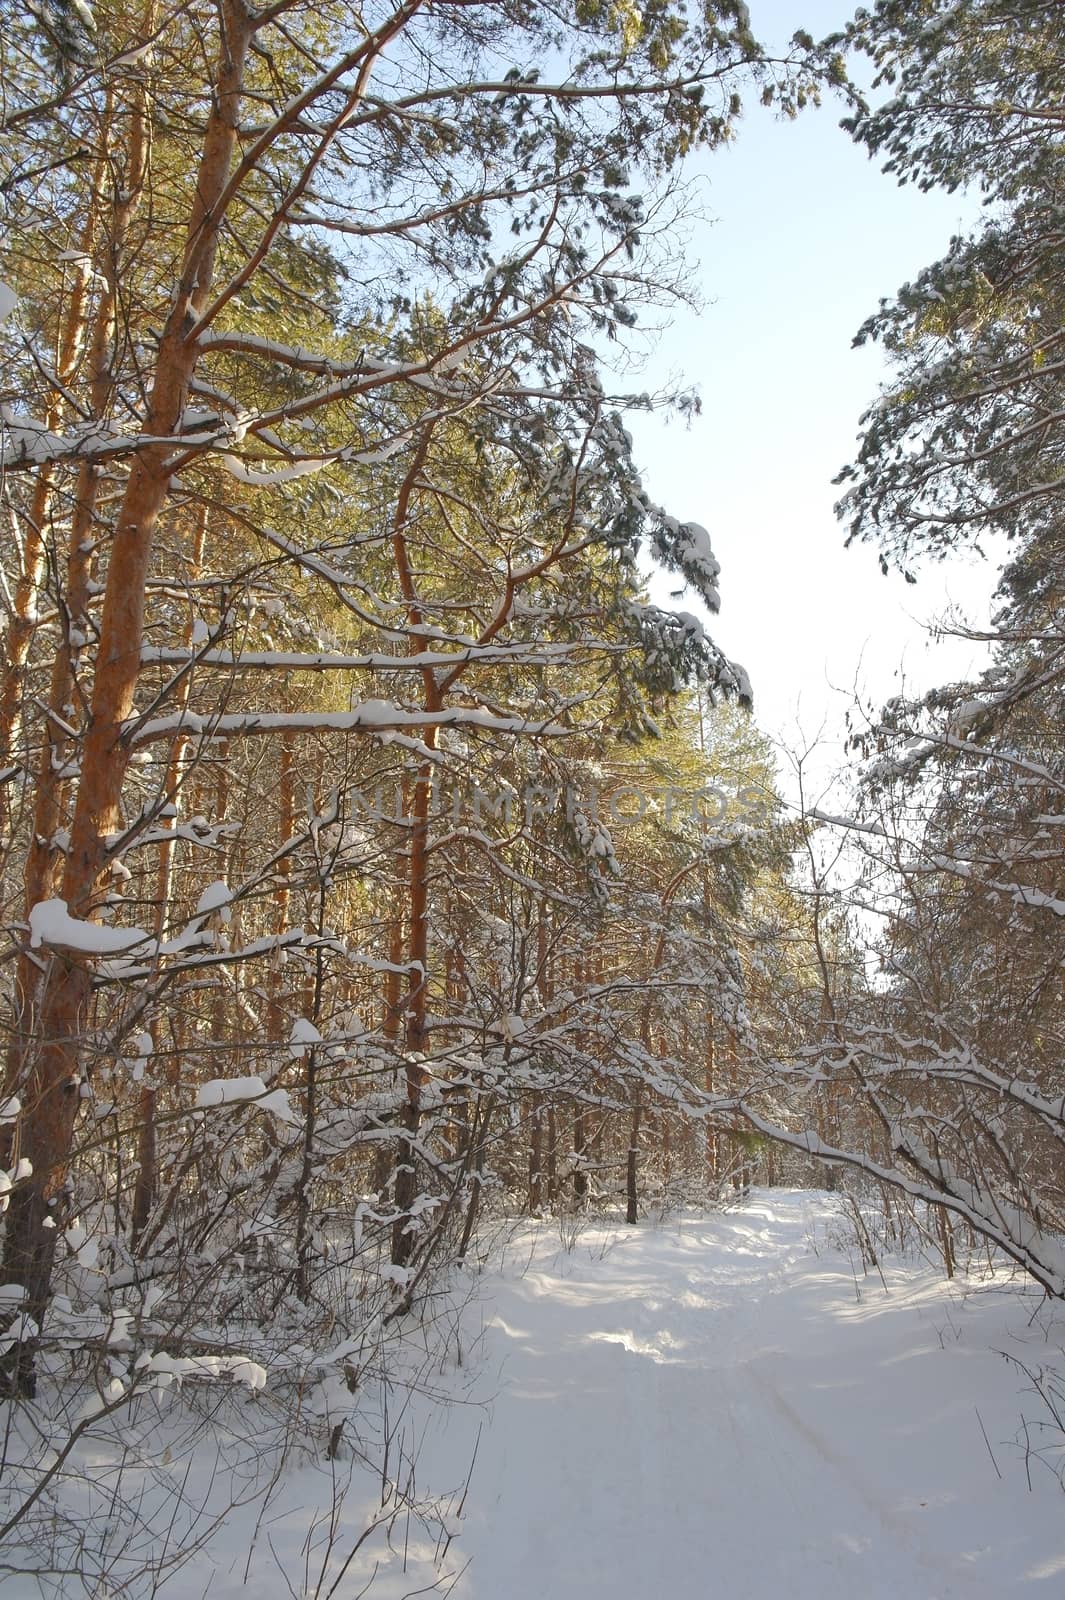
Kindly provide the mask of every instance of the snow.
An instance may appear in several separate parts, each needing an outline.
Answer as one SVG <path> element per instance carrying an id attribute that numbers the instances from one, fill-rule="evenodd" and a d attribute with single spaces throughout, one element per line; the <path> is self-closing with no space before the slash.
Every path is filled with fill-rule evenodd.
<path id="1" fill-rule="evenodd" d="M 164 1388 L 174 1381 L 181 1382 L 185 1377 L 215 1379 L 226 1376 L 254 1391 L 264 1388 L 268 1374 L 261 1364 L 242 1356 L 204 1355 L 189 1357 L 175 1357 L 166 1353 L 156 1353 L 142 1364 L 156 1377 L 156 1387 Z"/>
<path id="2" fill-rule="evenodd" d="M 1065 899 L 1050 895 L 1036 887 L 1016 884 L 1001 883 L 990 881 L 989 886 L 1012 895 L 1015 903 L 1048 910 L 1060 917 L 1065 917 Z"/>
<path id="3" fill-rule="evenodd" d="M 333 652 L 251 651 L 242 649 L 236 652 L 226 649 L 196 650 L 145 645 L 140 658 L 147 665 L 185 666 L 192 663 L 229 669 L 277 671 L 361 670 L 407 672 L 427 667 L 453 667 L 472 664 L 564 665 L 577 653 L 615 648 L 604 640 L 583 638 L 578 642 L 537 642 L 524 645 L 520 642 L 497 645 L 469 645 L 449 650 L 421 651 L 399 657 L 380 652 L 358 655 Z M 200 646 L 211 637 L 205 622 L 197 618 L 191 632 L 191 645 Z M 280 602 L 268 600 L 261 607 L 269 615 L 279 614 Z M 343 576 L 338 574 L 334 581 L 343 582 Z"/>
<path id="4" fill-rule="evenodd" d="M 373 1600 L 439 1592 L 460 1600 L 773 1600 L 1048 1600 L 1061 1593 L 1065 1562 L 1062 1482 L 1065 1452 L 1030 1375 L 1061 1374 L 1065 1325 L 1032 1285 L 1001 1270 L 952 1283 L 924 1260 L 895 1260 L 867 1275 L 832 1196 L 763 1189 L 730 1211 L 624 1224 L 519 1223 L 479 1262 L 433 1293 L 425 1325 L 406 1319 L 403 1351 L 392 1343 L 382 1389 L 366 1364 L 365 1330 L 295 1357 L 317 1445 L 277 1465 L 268 1433 L 274 1384 L 290 1360 L 247 1345 L 171 1353 L 154 1338 L 124 1375 L 90 1396 L 90 1416 L 121 1396 L 123 1381 L 169 1392 L 131 1415 L 120 1411 L 72 1455 L 61 1494 L 77 1494 L 118 1455 L 146 1487 L 136 1511 L 150 1531 L 177 1526 L 190 1558 L 166 1583 L 171 1600 L 237 1600 L 250 1592 L 327 1594 L 345 1566 L 337 1597 L 367 1592 Z M 217 1439 L 188 1452 L 182 1389 L 208 1381 L 228 1388 Z M 408 1510 L 373 1463 L 385 1415 L 391 1420 L 393 1457 L 417 1472 L 417 1506 Z M 268 1538 L 262 1538 L 263 1501 L 248 1491 L 257 1472 L 268 1490 Z M 338 1459 L 324 1459 L 324 1442 L 338 1425 L 345 1441 Z M 410 1274 L 384 1267 L 398 1297 Z M 222 1518 L 211 1538 L 197 1543 L 211 1516 Z M 345 1382 L 348 1363 L 363 1374 L 356 1389 Z M 340 1532 L 333 1547 L 323 1541 L 331 1518 Z"/>
<path id="5" fill-rule="evenodd" d="M 453 1590 L 454 1600 L 644 1600 L 651 1595 L 676 1600 L 777 1600 L 1007 1600 L 1011 1595 L 1057 1595 L 1065 1566 L 1061 1486 L 1044 1462 L 1034 1463 L 1028 1491 L 1021 1416 L 1039 1417 L 1023 1379 L 994 1349 L 1023 1352 L 1031 1366 L 1060 1355 L 1061 1325 L 1046 1344 L 1027 1324 L 1039 1295 L 994 1283 L 959 1292 L 925 1265 L 885 1268 L 887 1287 L 826 1239 L 826 1201 L 796 1192 L 765 1191 L 731 1214 L 630 1230 L 590 1228 L 567 1255 L 556 1231 L 521 1235 L 510 1246 L 510 1270 L 483 1288 L 484 1362 L 500 1372 L 502 1385 L 481 1439 L 459 1547 L 470 1565 Z M 457 1459 L 459 1418 L 442 1421 Z"/>
<path id="6" fill-rule="evenodd" d="M 195 1105 L 199 1110 L 250 1102 L 267 1111 L 282 1121 L 292 1123 L 296 1121 L 286 1091 L 280 1090 L 268 1091 L 265 1083 L 259 1075 L 236 1078 L 210 1080 L 198 1088 Z"/>
<path id="7" fill-rule="evenodd" d="M 75 1221 L 65 1232 L 65 1240 L 70 1249 L 76 1256 L 80 1265 L 89 1269 L 95 1265 L 99 1252 L 99 1243 L 88 1236 L 84 1227 L 80 1222 Z"/>
<path id="8" fill-rule="evenodd" d="M 234 893 L 224 880 L 216 880 L 207 886 L 200 896 L 196 906 L 195 917 L 201 917 L 217 913 L 222 922 L 228 924 L 231 914 L 229 909 Z"/>
<path id="9" fill-rule="evenodd" d="M 689 522 L 681 526 L 681 535 L 675 547 L 678 558 L 684 566 L 693 568 L 699 573 L 705 583 L 712 586 L 720 574 L 720 565 L 714 555 L 707 530 L 697 523 Z"/>
<path id="10" fill-rule="evenodd" d="M 230 475 L 238 481 L 251 486 L 264 487 L 283 484 L 318 471 L 327 464 L 327 458 L 302 459 L 294 461 L 283 467 L 262 471 L 247 466 L 237 457 L 223 453 L 220 457 L 222 464 Z"/>
<path id="11" fill-rule="evenodd" d="M 884 837 L 888 837 L 886 831 L 881 825 L 867 823 L 848 817 L 827 812 L 817 807 L 812 807 L 805 813 L 809 819 L 851 831 Z"/>
<path id="12" fill-rule="evenodd" d="M 0 281 L 0 326 L 4 323 L 14 310 L 17 304 L 17 297 L 14 290 L 5 282 Z"/>
<path id="13" fill-rule="evenodd" d="M 7 1325 L 0 1336 L 0 1357 L 17 1342 L 32 1339 L 38 1333 L 38 1325 L 34 1320 L 20 1313 Z"/>
<path id="14" fill-rule="evenodd" d="M 63 454 L 68 444 L 42 423 L 31 417 L 15 412 L 6 405 L 0 407 L 0 452 L 7 463 L 38 464 Z"/>
<path id="15" fill-rule="evenodd" d="M 43 945 L 95 955 L 110 955 L 131 950 L 136 946 L 148 942 L 151 936 L 139 928 L 114 928 L 70 917 L 66 901 L 59 898 L 36 903 L 29 912 L 30 944 L 35 950 Z"/>
<path id="16" fill-rule="evenodd" d="M 289 1043 L 291 1057 L 300 1060 L 311 1046 L 322 1042 L 322 1035 L 314 1023 L 306 1018 L 298 1017 L 293 1021 Z"/>
<path id="17" fill-rule="evenodd" d="M 422 729 L 426 727 L 474 727 L 489 731 L 519 735 L 570 737 L 572 730 L 551 719 L 541 720 L 498 715 L 475 708 L 451 707 L 436 711 L 421 711 L 402 708 L 395 703 L 375 698 L 364 701 L 346 712 L 277 713 L 243 712 L 204 718 L 189 709 L 143 723 L 132 721 L 126 725 L 131 744 L 137 746 L 182 734 L 204 734 L 217 739 L 249 734 L 309 731 L 392 733 L 401 729 Z"/>

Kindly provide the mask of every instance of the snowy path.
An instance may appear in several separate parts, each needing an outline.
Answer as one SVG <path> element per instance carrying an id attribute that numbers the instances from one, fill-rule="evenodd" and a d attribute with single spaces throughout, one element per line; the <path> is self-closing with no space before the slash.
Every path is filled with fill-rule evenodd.
<path id="1" fill-rule="evenodd" d="M 987 1600 L 1065 1594 L 1065 1498 L 1052 1473 L 1037 1463 L 1030 1493 L 1019 1448 L 1023 1381 L 988 1346 L 1014 1337 L 1029 1363 L 1058 1354 L 1025 1324 L 1034 1300 L 991 1290 L 961 1300 L 925 1269 L 889 1273 L 887 1295 L 877 1278 L 856 1280 L 845 1255 L 832 1249 L 814 1254 L 810 1198 L 796 1193 L 760 1193 L 740 1212 L 665 1227 L 586 1234 L 570 1255 L 545 1234 L 529 1247 L 528 1271 L 512 1251 L 506 1276 L 486 1282 L 481 1306 L 488 1363 L 502 1372 L 482 1440 L 456 1555 L 471 1560 L 454 1591 L 455 1600 L 772 1600 Z M 431 1455 L 469 1425 L 443 1422 Z M 988 1431 L 1001 1479 L 980 1430 Z"/>

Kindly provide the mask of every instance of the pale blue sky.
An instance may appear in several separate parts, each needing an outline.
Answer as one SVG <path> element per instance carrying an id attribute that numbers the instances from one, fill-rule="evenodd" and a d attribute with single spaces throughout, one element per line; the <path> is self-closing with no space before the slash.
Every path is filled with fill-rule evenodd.
<path id="1" fill-rule="evenodd" d="M 699 387 L 704 411 L 692 425 L 639 418 L 632 427 L 647 489 L 674 514 L 706 525 L 722 567 L 722 611 L 712 627 L 715 638 L 752 675 L 758 720 L 773 737 L 795 742 L 797 721 L 810 737 L 824 725 L 836 737 L 849 692 L 857 681 L 877 704 L 907 685 L 922 687 L 960 675 L 976 658 L 968 643 L 930 644 L 922 622 L 943 614 L 953 599 L 983 620 L 995 577 L 991 566 L 965 561 L 925 569 L 916 588 L 881 574 L 872 548 L 843 549 L 843 531 L 833 515 L 835 473 L 852 456 L 859 418 L 886 373 L 879 350 L 850 348 L 853 334 L 878 302 L 938 255 L 977 207 L 964 197 L 902 189 L 838 128 L 843 106 L 830 103 L 786 124 L 752 108 L 732 149 L 703 158 L 695 169 L 706 177 L 703 204 L 715 220 L 695 225 L 689 250 L 706 309 L 676 316 L 648 370 L 652 382 L 680 372 Z M 841 23 L 849 9 L 834 0 L 752 0 L 752 23 L 761 38 L 780 43 L 799 25 L 820 37 Z M 818 765 L 825 772 L 836 752 L 825 751 Z"/>

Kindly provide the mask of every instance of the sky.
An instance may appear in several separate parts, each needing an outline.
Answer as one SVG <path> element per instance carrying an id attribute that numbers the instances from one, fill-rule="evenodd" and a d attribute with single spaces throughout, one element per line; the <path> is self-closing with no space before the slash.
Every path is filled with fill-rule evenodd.
<path id="1" fill-rule="evenodd" d="M 834 475 L 854 455 L 859 419 L 889 372 L 877 348 L 852 349 L 853 335 L 879 302 L 943 252 L 950 238 L 978 215 L 975 200 L 899 187 L 839 127 L 843 103 L 829 102 L 788 124 L 756 108 L 746 114 L 736 143 L 693 164 L 708 220 L 693 223 L 688 253 L 703 309 L 677 312 L 643 378 L 651 386 L 681 376 L 699 389 L 703 413 L 692 422 L 638 416 L 629 423 L 648 492 L 674 515 L 706 526 L 721 566 L 722 609 L 710 632 L 752 677 L 758 723 L 786 749 L 821 741 L 808 766 L 822 783 L 843 759 L 840 728 L 857 691 L 864 702 L 880 705 L 891 695 L 955 679 L 985 658 L 969 642 L 931 639 L 927 626 L 957 604 L 978 623 L 986 620 L 996 572 L 988 563 L 964 557 L 918 570 L 918 585 L 882 573 L 872 547 L 844 548 L 844 531 L 834 515 Z M 783 44 L 799 25 L 821 38 L 849 15 L 845 0 L 751 0 L 753 30 L 765 41 Z"/>

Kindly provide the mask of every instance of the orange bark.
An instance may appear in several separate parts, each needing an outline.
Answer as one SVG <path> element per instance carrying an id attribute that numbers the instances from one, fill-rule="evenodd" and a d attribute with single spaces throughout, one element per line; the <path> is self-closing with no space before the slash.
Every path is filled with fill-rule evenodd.
<path id="1" fill-rule="evenodd" d="M 392 1233 L 392 1263 L 405 1266 L 413 1253 L 414 1237 L 409 1228 L 409 1214 L 416 1192 L 413 1140 L 420 1125 L 422 1090 L 428 1076 L 419 1058 L 425 1047 L 429 944 L 429 835 L 432 794 L 433 763 L 430 759 L 421 764 L 414 784 L 408 819 L 408 982 L 404 1042 L 406 1058 L 406 1095 L 402 1115 L 403 1130 L 394 1188 L 396 1215 Z M 394 521 L 393 546 L 411 628 L 419 626 L 423 620 L 407 552 L 406 531 L 411 503 L 431 440 L 431 430 L 425 431 L 400 491 Z M 440 710 L 443 700 L 434 671 L 423 668 L 423 709 L 428 712 Z M 429 750 L 435 749 L 436 726 L 423 727 L 423 742 Z M 419 643 L 412 635 L 411 649 Z"/>
<path id="2" fill-rule="evenodd" d="M 170 453 L 164 445 L 149 445 L 135 458 L 115 527 L 101 618 L 96 670 L 62 891 L 72 915 L 91 918 L 99 902 L 108 835 L 120 828 L 122 790 L 130 755 L 122 728 L 131 711 L 140 670 L 146 584 L 155 529 L 169 490 Z M 39 1321 L 47 1300 L 57 1229 L 43 1225 L 61 1206 L 78 1105 L 79 1059 L 92 999 L 92 968 L 87 958 L 58 953 L 50 957 L 41 983 L 34 1038 L 27 1041 L 17 1076 L 23 1111 L 18 1132 L 21 1154 L 32 1163 L 33 1174 L 13 1195 L 5 1241 L 4 1278 L 26 1287 L 26 1311 Z M 181 275 L 161 340 L 145 425 L 147 436 L 172 435 L 184 409 L 198 350 L 189 334 L 209 295 L 222 218 L 219 209 L 235 150 L 246 55 L 255 24 L 241 4 L 228 0 L 221 6 L 221 39 L 210 113 L 197 175 Z M 9 1386 L 24 1392 L 34 1387 L 29 1350 L 21 1346 L 17 1369 L 9 1375 Z"/>
<path id="3" fill-rule="evenodd" d="M 0 767 L 9 765 L 17 736 L 23 688 L 22 668 L 25 664 L 36 625 L 36 603 L 44 561 L 55 476 L 54 463 L 43 465 L 36 479 L 24 527 L 20 568 L 11 599 L 11 615 L 4 639 L 4 673 L 0 689 Z M 91 276 L 88 255 L 91 248 L 94 218 L 91 212 L 81 239 L 86 255 L 74 268 L 74 278 L 58 349 L 57 376 L 64 388 L 69 387 L 85 336 L 87 295 Z M 60 427 L 64 407 L 57 397 L 45 412 L 45 427 L 50 431 Z M 7 828 L 7 786 L 0 786 L 0 830 Z"/>
<path id="4" fill-rule="evenodd" d="M 282 735 L 279 768 L 279 847 L 283 849 L 294 836 L 295 826 L 293 740 L 291 735 Z M 277 863 L 278 882 L 274 894 L 274 933 L 279 937 L 288 927 L 291 892 L 292 855 L 286 850 Z M 282 1040 L 288 1025 L 288 1013 L 283 998 L 280 974 L 283 969 L 278 963 L 271 985 L 267 1023 L 269 1037 L 274 1043 Z"/>
<path id="5" fill-rule="evenodd" d="M 155 1111 L 157 1091 L 151 1083 L 145 1083 L 140 1092 L 138 1124 L 138 1161 L 134 1189 L 132 1217 L 132 1235 L 135 1246 L 143 1231 L 154 1200 L 157 1180 Z M 159 843 L 156 866 L 154 932 L 157 941 L 163 938 L 171 895 L 175 842 L 171 839 Z M 173 743 L 164 779 L 164 798 L 168 805 L 176 805 L 189 738 L 180 734 Z M 202 508 L 195 524 L 189 567 L 189 580 L 196 581 L 202 569 L 207 529 L 207 512 Z M 184 675 L 175 692 L 175 709 L 182 710 L 188 705 L 192 683 L 192 672 Z M 161 1042 L 161 1026 L 158 1014 L 152 1019 L 153 1065 L 148 1072 L 154 1071 L 155 1054 Z M 192 622 L 191 617 L 184 632 L 184 643 L 192 647 Z"/>

